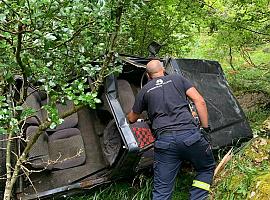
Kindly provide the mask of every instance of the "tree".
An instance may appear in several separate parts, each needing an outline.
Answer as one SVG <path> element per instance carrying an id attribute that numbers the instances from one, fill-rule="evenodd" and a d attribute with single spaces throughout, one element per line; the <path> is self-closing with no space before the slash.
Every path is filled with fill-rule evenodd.
<path id="1" fill-rule="evenodd" d="M 168 54 L 179 57 L 190 50 L 188 44 L 192 43 L 195 32 L 192 30 L 199 26 L 201 7 L 201 3 L 198 1 L 184 0 L 186 1 L 172 0 L 164 1 L 152 0 L 139 7 L 133 9 L 133 12 L 128 12 L 123 23 L 123 29 L 120 35 L 119 42 L 120 45 L 116 48 L 121 52 L 143 56 L 148 56 L 147 45 L 154 41 L 159 43 L 163 46 L 159 55 L 164 55 Z"/>
<path id="2" fill-rule="evenodd" d="M 259 1 L 239 1 L 235 0 L 225 1 L 220 0 L 216 1 L 206 1 L 202 2 L 203 8 L 205 15 L 205 20 L 203 26 L 208 28 L 208 33 L 212 35 L 213 37 L 214 46 L 218 49 L 225 49 L 231 58 L 233 52 L 240 52 L 243 58 L 251 65 L 255 66 L 250 57 L 246 49 L 255 47 L 257 45 L 269 43 L 270 33 L 269 20 L 270 16 L 269 9 L 269 1 L 265 0 Z"/>
<path id="3" fill-rule="evenodd" d="M 25 0 L 17 1 L 0 0 L 0 30 L 1 74 L 0 113 L 0 134 L 7 134 L 6 161 L 6 180 L 4 198 L 6 200 L 10 199 L 13 187 L 23 166 L 27 161 L 27 154 L 43 131 L 48 128 L 53 128 L 62 122 L 64 118 L 77 111 L 85 105 L 95 108 L 95 104 L 99 102 L 97 95 L 99 89 L 107 75 L 120 70 L 119 65 L 113 65 L 118 61 L 114 51 L 118 33 L 120 29 L 121 18 L 125 8 L 136 1 L 120 0 L 102 1 L 71 1 L 46 0 L 38 1 Z M 47 119 L 39 125 L 38 129 L 30 140 L 26 142 L 22 128 L 25 120 L 33 115 L 36 111 L 31 109 L 23 109 L 23 105 L 28 94 L 27 89 L 29 85 L 38 83 L 37 88 L 45 91 L 50 98 L 50 102 L 44 107 L 48 113 Z M 22 153 L 16 155 L 17 159 L 12 166 L 11 158 L 13 153 L 11 147 L 16 139 L 24 140 L 26 145 Z M 57 101 L 63 102 L 67 99 L 74 101 L 75 107 L 71 110 L 59 115 L 56 106 Z M 91 92 L 85 92 L 85 77 L 90 77 L 93 81 Z M 18 92 L 14 79 L 14 75 L 20 75 L 22 79 L 22 86 Z M 95 60 L 101 64 L 95 66 L 91 64 Z"/>

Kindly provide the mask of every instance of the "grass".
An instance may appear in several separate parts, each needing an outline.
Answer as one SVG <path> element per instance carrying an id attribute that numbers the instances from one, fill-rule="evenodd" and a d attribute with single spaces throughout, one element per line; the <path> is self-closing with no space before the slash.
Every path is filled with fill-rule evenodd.
<path id="1" fill-rule="evenodd" d="M 115 182 L 98 188 L 85 195 L 73 197 L 69 197 L 68 200 L 125 200 L 150 200 L 152 196 L 152 189 L 153 183 L 152 178 L 141 175 L 139 178 L 138 182 L 132 185 L 131 181 L 127 181 Z M 176 180 L 175 185 L 175 191 L 173 195 L 173 200 L 188 199 L 188 192 L 191 185 L 194 174 L 191 172 L 184 172 L 180 173 Z"/>
<path id="2" fill-rule="evenodd" d="M 270 167 L 268 157 L 268 151 L 270 147 L 270 139 L 256 138 L 251 141 L 252 142 L 247 143 L 245 147 L 241 149 L 241 151 L 234 155 L 232 160 L 228 164 L 223 172 L 217 177 L 215 182 L 213 188 L 214 199 L 223 200 L 240 200 L 247 199 L 254 195 L 252 199 L 261 199 L 259 200 L 268 199 L 262 194 L 265 192 L 262 188 L 258 188 L 258 185 L 265 175 L 270 173 Z"/>
<path id="3" fill-rule="evenodd" d="M 258 107 L 253 110 L 249 111 L 246 112 L 246 116 L 248 120 L 250 123 L 252 130 L 257 133 L 260 132 L 261 127 L 263 123 L 270 115 L 270 110 L 268 109 L 266 109 Z"/>

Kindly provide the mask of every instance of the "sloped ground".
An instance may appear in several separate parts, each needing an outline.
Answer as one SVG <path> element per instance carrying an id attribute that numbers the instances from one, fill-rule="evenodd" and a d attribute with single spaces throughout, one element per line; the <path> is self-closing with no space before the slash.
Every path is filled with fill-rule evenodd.
<path id="1" fill-rule="evenodd" d="M 242 92 L 239 92 L 237 95 L 237 99 L 241 106 L 245 112 L 251 111 L 257 108 L 258 107 L 265 107 L 269 105 L 270 104 L 269 97 L 267 94 L 260 92 L 255 92 L 251 93 L 245 92 L 247 93 Z"/>
<path id="2" fill-rule="evenodd" d="M 227 164 L 226 169 L 219 174 L 216 178 L 213 187 L 213 199 L 221 200 L 225 199 L 240 200 L 246 199 L 257 200 L 269 200 L 270 198 L 269 194 L 270 190 L 270 157 L 269 153 L 270 149 L 270 139 L 258 137 L 251 140 L 241 151 L 236 154 L 234 154 L 232 160 Z"/>
<path id="3" fill-rule="evenodd" d="M 212 189 L 212 199 L 217 200 L 242 200 L 246 199 L 255 200 L 270 200 L 270 138 L 270 117 L 269 98 L 267 95 L 260 93 L 252 93 L 248 94 L 241 94 L 238 99 L 246 114 L 250 122 L 254 132 L 257 136 L 243 146 L 237 149 L 234 149 L 234 153 L 231 161 L 226 166 L 224 170 L 218 174 L 214 181 Z"/>

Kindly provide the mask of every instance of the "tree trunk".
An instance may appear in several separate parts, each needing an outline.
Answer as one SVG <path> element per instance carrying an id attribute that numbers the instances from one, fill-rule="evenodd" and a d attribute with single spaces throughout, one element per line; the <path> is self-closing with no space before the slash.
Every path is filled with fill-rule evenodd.
<path id="1" fill-rule="evenodd" d="M 229 63 L 231 67 L 234 71 L 236 71 L 233 65 L 233 60 L 232 53 L 232 49 L 233 48 L 229 47 L 229 56 L 230 58 Z"/>

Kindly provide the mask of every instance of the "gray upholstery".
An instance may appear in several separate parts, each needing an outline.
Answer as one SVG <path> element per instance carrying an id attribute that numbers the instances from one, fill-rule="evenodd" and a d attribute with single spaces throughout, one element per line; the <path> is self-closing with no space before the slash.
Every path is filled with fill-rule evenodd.
<path id="1" fill-rule="evenodd" d="M 48 137 L 46 133 L 42 133 L 35 143 L 31 149 L 29 153 L 29 161 L 34 168 L 43 168 L 47 166 L 46 162 L 47 163 L 49 159 L 48 141 Z M 38 128 L 37 126 L 29 126 L 26 131 L 26 135 L 28 140 L 33 138 L 34 135 Z"/>
<path id="2" fill-rule="evenodd" d="M 31 117 L 26 120 L 26 123 L 32 125 L 37 125 L 44 120 L 44 112 L 45 111 L 41 110 L 41 99 L 38 92 L 32 89 L 33 88 L 28 88 L 27 92 L 28 94 L 28 95 L 23 105 L 24 109 L 26 109 L 30 108 L 36 111 L 34 115 L 35 115 L 35 117 Z"/>
<path id="3" fill-rule="evenodd" d="M 43 91 L 36 91 L 33 89 L 29 87 L 28 90 L 28 96 L 23 106 L 25 109 L 30 108 L 34 109 L 36 111 L 34 115 L 36 116 L 32 117 L 31 117 L 26 120 L 26 123 L 32 125 L 38 125 L 44 121 L 47 117 L 47 112 L 43 109 L 40 108 L 44 105 L 47 104 L 48 99 L 47 98 L 47 94 Z M 58 130 L 75 127 L 78 123 L 78 117 L 77 113 L 72 114 L 72 115 L 65 118 L 63 123 L 57 126 L 53 131 Z M 67 100 L 65 104 L 57 104 L 56 106 L 59 112 L 59 113 L 63 113 L 73 108 L 74 105 L 72 101 Z"/>
<path id="4" fill-rule="evenodd" d="M 29 153 L 29 162 L 33 168 L 44 169 L 42 168 L 51 169 L 63 169 L 70 168 L 75 166 L 82 165 L 85 161 L 86 157 L 85 153 L 83 140 L 80 133 L 79 129 L 75 128 L 70 128 L 57 131 L 51 135 L 47 136 L 46 132 L 41 135 L 33 146 Z M 35 132 L 39 128 L 36 126 L 31 126 L 27 128 L 26 133 L 28 139 L 32 138 Z"/>
<path id="5" fill-rule="evenodd" d="M 50 160 L 56 161 L 53 165 L 54 170 L 55 169 L 64 169 L 74 167 L 80 165 L 84 163 L 86 159 L 83 140 L 80 132 L 79 129 L 73 128 L 68 128 L 70 129 L 66 129 L 55 132 L 52 136 L 49 136 L 49 150 Z"/>
<path id="6" fill-rule="evenodd" d="M 101 142 L 101 146 L 103 151 L 104 157 L 105 157 L 107 162 L 112 166 L 114 163 L 120 151 L 122 143 L 121 142 L 121 137 L 119 131 L 115 122 L 115 120 L 111 120 L 107 126 L 104 130 L 103 138 L 102 138 Z"/>
<path id="7" fill-rule="evenodd" d="M 74 114 L 64 119 L 64 122 L 60 125 L 59 125 L 54 129 L 48 129 L 39 137 L 37 141 L 33 146 L 29 153 L 29 162 L 33 168 L 44 169 L 42 168 L 51 169 L 64 169 L 80 165 L 84 163 L 86 158 L 85 156 L 83 139 L 82 138 L 79 129 L 75 128 L 78 124 L 78 114 L 74 112 Z M 39 124 L 45 121 L 47 117 L 47 113 L 45 110 L 41 110 L 42 105 L 46 104 L 48 100 L 46 92 L 40 92 L 36 91 L 31 88 L 28 88 L 28 97 L 23 105 L 24 109 L 29 108 L 36 110 L 35 117 L 28 118 L 26 122 L 29 126 L 26 130 L 26 136 L 28 139 L 32 138 L 37 129 Z M 63 113 L 71 109 L 74 105 L 72 101 L 66 101 L 66 105 L 60 104 L 56 104 L 59 113 Z"/>
<path id="8" fill-rule="evenodd" d="M 117 81 L 118 85 L 118 94 L 120 103 L 125 114 L 127 114 L 131 111 L 135 101 L 135 95 L 141 90 L 132 84 L 129 84 L 129 82 L 125 80 L 121 80 L 121 79 Z M 144 119 L 148 119 L 148 116 L 146 111 L 145 111 L 141 113 L 140 118 Z"/>
<path id="9" fill-rule="evenodd" d="M 55 140 L 63 139 L 72 137 L 73 136 L 80 135 L 80 133 L 79 129 L 75 128 L 70 128 L 66 129 L 60 130 L 56 132 L 49 136 L 49 142 L 51 142 Z"/>
<path id="10" fill-rule="evenodd" d="M 125 114 L 128 114 L 131 110 L 134 104 L 135 100 L 134 94 L 132 89 L 128 81 L 124 80 L 117 80 L 118 91 L 118 95 L 120 103 Z"/>

